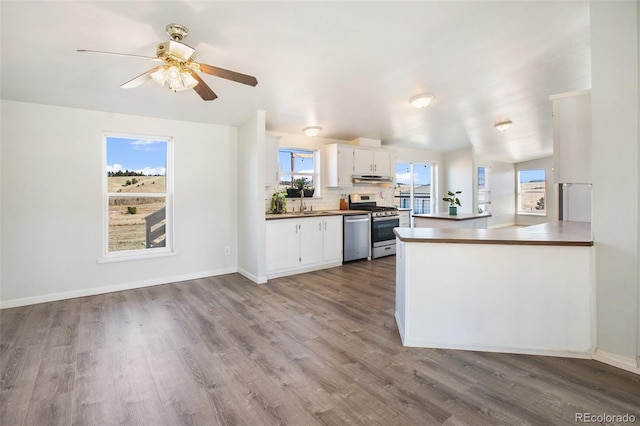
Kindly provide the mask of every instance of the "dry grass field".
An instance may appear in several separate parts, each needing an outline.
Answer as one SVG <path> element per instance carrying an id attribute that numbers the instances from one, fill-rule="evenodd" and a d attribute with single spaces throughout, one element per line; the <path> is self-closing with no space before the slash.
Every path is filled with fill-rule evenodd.
<path id="1" fill-rule="evenodd" d="M 541 214 L 545 213 L 545 210 L 540 210 L 536 209 L 536 206 L 541 197 L 546 197 L 545 190 L 545 182 L 529 182 L 521 184 L 520 205 L 520 211 L 524 212 L 537 213 Z"/>
<path id="2" fill-rule="evenodd" d="M 109 252 L 140 249 L 146 248 L 146 226 L 145 217 L 166 206 L 164 198 L 140 196 L 142 197 L 111 197 L 109 208 Z M 113 193 L 132 194 L 130 193 L 165 193 L 165 176 L 139 176 L 129 177 L 108 177 L 108 192 Z M 128 211 L 129 206 L 136 207 L 136 213 L 131 215 Z M 137 184 L 125 185 L 127 180 L 132 181 L 135 177 Z"/>

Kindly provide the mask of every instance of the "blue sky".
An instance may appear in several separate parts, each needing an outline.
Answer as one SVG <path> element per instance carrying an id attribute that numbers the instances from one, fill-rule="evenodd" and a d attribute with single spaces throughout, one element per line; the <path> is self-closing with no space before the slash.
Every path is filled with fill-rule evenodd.
<path id="1" fill-rule="evenodd" d="M 302 153 L 306 153 L 311 155 L 314 153 L 311 151 L 300 150 L 290 149 L 281 149 L 279 152 L 279 164 L 280 164 L 282 173 L 286 174 L 291 172 L 291 151 Z M 296 171 L 299 172 L 313 173 L 314 169 L 313 162 L 313 158 L 303 158 L 295 157 L 294 160 L 294 166 Z"/>
<path id="2" fill-rule="evenodd" d="M 431 164 L 426 164 L 414 163 L 414 185 L 427 185 L 431 183 Z M 407 163 L 396 163 L 396 182 L 404 184 L 410 184 L 410 165 Z"/>
<path id="3" fill-rule="evenodd" d="M 129 170 L 139 172 L 148 175 L 166 175 L 167 140 L 140 139 L 116 137 L 107 137 L 107 171 Z"/>
<path id="4" fill-rule="evenodd" d="M 521 170 L 519 173 L 519 179 L 520 183 L 530 182 L 543 181 L 545 180 L 545 170 L 543 169 L 541 170 Z"/>

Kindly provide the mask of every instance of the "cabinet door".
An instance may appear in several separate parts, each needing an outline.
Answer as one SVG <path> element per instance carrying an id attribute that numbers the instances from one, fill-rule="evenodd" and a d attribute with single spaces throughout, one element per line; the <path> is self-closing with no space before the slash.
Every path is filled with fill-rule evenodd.
<path id="1" fill-rule="evenodd" d="M 400 210 L 399 213 L 399 226 L 402 227 L 409 227 L 410 225 L 410 211 L 406 210 Z"/>
<path id="2" fill-rule="evenodd" d="M 592 160 L 591 149 L 591 97 L 589 93 L 572 96 L 561 96 L 553 99 L 553 130 L 554 162 L 554 179 L 556 183 L 591 183 L 591 164 Z"/>
<path id="3" fill-rule="evenodd" d="M 300 261 L 299 265 L 305 265 L 318 264 L 322 262 L 323 232 L 323 223 L 322 218 L 309 218 L 300 220 Z"/>
<path id="4" fill-rule="evenodd" d="M 344 187 L 348 187 L 352 186 L 352 176 L 354 173 L 354 153 L 353 148 L 345 146 L 338 146 L 338 153 L 337 178 L 338 186 Z"/>
<path id="5" fill-rule="evenodd" d="M 265 186 L 275 186 L 279 184 L 279 163 L 278 159 L 279 145 L 279 141 L 280 137 L 274 136 L 266 136 L 265 141 L 266 141 L 265 164 Z"/>
<path id="6" fill-rule="evenodd" d="M 391 156 L 389 152 L 385 151 L 373 151 L 373 170 L 374 174 L 382 176 L 391 176 Z"/>
<path id="7" fill-rule="evenodd" d="M 330 216 L 323 219 L 323 262 L 341 262 L 343 257 L 343 216 Z"/>
<path id="8" fill-rule="evenodd" d="M 373 151 L 359 148 L 354 148 L 354 174 L 359 175 L 368 175 L 373 174 Z"/>
<path id="9" fill-rule="evenodd" d="M 300 250 L 300 232 L 298 220 L 280 219 L 266 221 L 266 267 L 267 273 L 271 272 L 295 267 L 299 264 Z"/>

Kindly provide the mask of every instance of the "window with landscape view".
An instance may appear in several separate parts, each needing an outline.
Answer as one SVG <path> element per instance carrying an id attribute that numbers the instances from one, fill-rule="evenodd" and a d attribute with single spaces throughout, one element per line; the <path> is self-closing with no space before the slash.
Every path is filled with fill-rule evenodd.
<path id="1" fill-rule="evenodd" d="M 305 190 L 305 196 L 309 196 L 315 193 L 315 183 L 318 179 L 316 169 L 317 164 L 315 152 L 310 150 L 283 148 L 279 150 L 280 180 L 280 185 L 288 189 L 288 196 L 299 196 L 299 190 L 302 186 Z"/>
<path id="2" fill-rule="evenodd" d="M 491 213 L 491 201 L 490 180 L 491 168 L 481 166 L 477 168 L 478 202 L 478 214 Z"/>
<path id="3" fill-rule="evenodd" d="M 105 201 L 106 209 L 106 254 L 149 254 L 152 250 L 165 252 L 170 245 L 170 231 L 171 227 L 169 210 L 170 176 L 170 161 L 171 143 L 170 139 L 120 136 L 107 135 L 105 139 L 106 157 Z"/>
<path id="4" fill-rule="evenodd" d="M 518 214 L 523 214 L 546 215 L 546 174 L 544 169 L 535 169 L 533 170 L 522 170 L 518 172 Z"/>
<path id="5" fill-rule="evenodd" d="M 397 208 L 410 208 L 414 214 L 430 214 L 432 210 L 432 193 L 431 189 L 432 177 L 432 165 L 423 163 L 396 163 L 396 185 L 394 193 L 394 203 Z"/>

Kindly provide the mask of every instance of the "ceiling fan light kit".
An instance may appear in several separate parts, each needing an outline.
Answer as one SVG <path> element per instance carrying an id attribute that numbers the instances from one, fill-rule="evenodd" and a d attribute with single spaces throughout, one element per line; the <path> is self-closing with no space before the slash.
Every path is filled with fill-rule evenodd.
<path id="1" fill-rule="evenodd" d="M 421 109 L 421 108 L 425 108 L 430 104 L 433 99 L 434 96 L 431 94 L 420 94 L 410 98 L 410 103 L 415 107 Z"/>
<path id="2" fill-rule="evenodd" d="M 319 134 L 322 129 L 321 127 L 317 126 L 311 126 L 303 128 L 303 132 L 306 133 L 304 134 L 310 137 L 315 137 Z"/>
<path id="3" fill-rule="evenodd" d="M 255 87 L 258 83 L 256 77 L 201 63 L 195 62 L 195 49 L 181 42 L 188 34 L 188 29 L 180 24 L 173 23 L 166 26 L 166 31 L 172 40 L 157 44 L 155 57 L 79 49 L 78 52 L 96 53 L 143 58 L 163 62 L 164 64 L 149 70 L 120 86 L 124 88 L 134 88 L 149 80 L 153 80 L 162 87 L 166 87 L 175 92 L 194 89 L 203 100 L 208 101 L 214 100 L 218 97 L 212 90 L 199 76 L 196 72 L 200 72 Z"/>
<path id="4" fill-rule="evenodd" d="M 494 127 L 498 130 L 504 132 L 511 126 L 512 122 L 508 117 L 504 116 L 502 116 L 495 122 Z"/>

